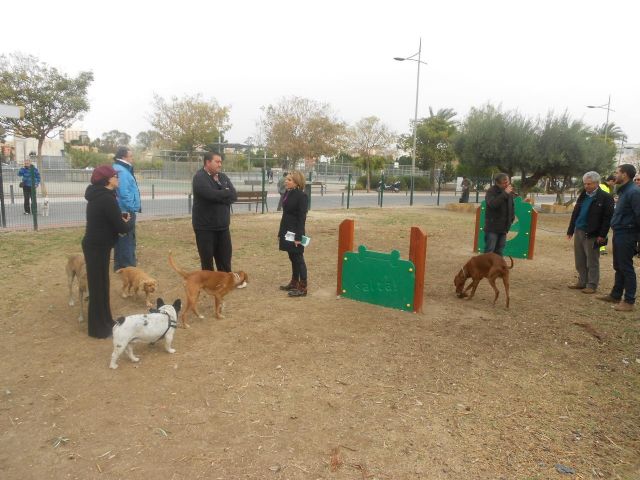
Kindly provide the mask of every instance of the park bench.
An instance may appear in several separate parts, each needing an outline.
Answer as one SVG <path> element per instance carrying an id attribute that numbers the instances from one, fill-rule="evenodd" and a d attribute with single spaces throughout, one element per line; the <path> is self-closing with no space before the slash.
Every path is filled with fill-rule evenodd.
<path id="1" fill-rule="evenodd" d="M 237 200 L 233 204 L 247 204 L 250 212 L 251 208 L 251 204 L 255 204 L 255 211 L 257 214 L 258 205 L 262 203 L 264 199 L 265 206 L 268 212 L 268 205 L 266 201 L 266 192 L 258 191 L 241 191 L 237 193 Z"/>

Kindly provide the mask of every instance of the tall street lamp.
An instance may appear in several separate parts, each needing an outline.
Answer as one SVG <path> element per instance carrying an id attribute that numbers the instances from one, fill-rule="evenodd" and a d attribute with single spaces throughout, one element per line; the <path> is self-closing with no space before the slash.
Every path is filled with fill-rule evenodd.
<path id="1" fill-rule="evenodd" d="M 418 108 L 420 77 L 420 65 L 423 64 L 427 65 L 426 62 L 421 61 L 421 37 L 420 39 L 418 52 L 408 57 L 394 57 L 394 60 L 399 61 L 411 60 L 417 62 L 417 79 L 416 88 L 415 109 L 414 113 L 413 136 L 412 164 L 411 173 L 410 200 L 410 205 L 413 206 L 414 182 L 416 155 L 417 122 Z"/>
<path id="2" fill-rule="evenodd" d="M 599 105 L 587 105 L 587 108 L 594 109 L 605 109 L 607 110 L 607 114 L 605 126 L 605 143 L 607 142 L 608 138 L 609 112 L 613 111 L 614 112 L 616 111 L 610 108 L 610 101 L 611 95 L 609 95 L 607 104 Z"/>

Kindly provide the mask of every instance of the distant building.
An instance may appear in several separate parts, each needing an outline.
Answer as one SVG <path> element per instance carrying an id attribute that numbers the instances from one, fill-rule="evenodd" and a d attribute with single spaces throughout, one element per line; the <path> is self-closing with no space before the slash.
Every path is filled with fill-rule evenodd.
<path id="1" fill-rule="evenodd" d="M 69 143 L 72 141 L 77 141 L 82 144 L 88 144 L 89 140 L 88 131 L 80 130 L 76 130 L 66 129 L 61 131 L 59 135 L 60 139 L 64 141 L 64 143 Z"/>
<path id="2" fill-rule="evenodd" d="M 33 138 L 24 138 L 15 136 L 13 141 L 15 154 L 15 161 L 19 164 L 23 163 L 26 157 L 27 159 L 31 152 L 37 153 L 38 147 L 38 140 Z M 47 160 L 55 161 L 55 159 L 64 159 L 64 142 L 59 139 L 45 139 L 43 144 L 41 153 L 43 158 L 47 157 Z"/>

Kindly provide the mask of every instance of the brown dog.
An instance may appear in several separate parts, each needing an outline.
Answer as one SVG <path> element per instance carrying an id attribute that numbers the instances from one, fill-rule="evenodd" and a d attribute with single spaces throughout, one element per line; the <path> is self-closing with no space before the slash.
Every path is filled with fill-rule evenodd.
<path id="1" fill-rule="evenodd" d="M 139 268 L 135 267 L 125 267 L 114 272 L 122 276 L 122 297 L 127 298 L 128 296 L 137 295 L 141 288 L 145 293 L 146 307 L 151 307 L 155 305 L 150 300 L 150 295 L 154 293 L 158 286 L 158 282 Z"/>
<path id="2" fill-rule="evenodd" d="M 506 262 L 503 257 L 494 253 L 486 253 L 471 258 L 457 274 L 454 279 L 457 294 L 459 298 L 463 298 L 467 296 L 467 290 L 472 289 L 468 299 L 473 298 L 477 287 L 480 281 L 486 277 L 491 286 L 495 292 L 494 306 L 499 295 L 495 282 L 497 278 L 502 278 L 504 284 L 506 296 L 506 308 L 509 308 L 509 270 L 513 268 L 514 263 L 512 257 L 509 257 L 512 265 L 508 268 Z M 464 289 L 467 278 L 471 278 L 472 282 Z"/>
<path id="3" fill-rule="evenodd" d="M 222 318 L 221 312 L 223 304 L 222 301 L 225 295 L 235 288 L 244 288 L 248 280 L 247 274 L 243 271 L 235 272 L 228 272 L 201 270 L 191 272 L 187 272 L 179 268 L 175 263 L 170 252 L 168 257 L 169 263 L 174 270 L 185 279 L 186 305 L 181 315 L 181 323 L 183 327 L 188 327 L 187 321 L 187 315 L 190 310 L 194 312 L 200 318 L 204 318 L 197 310 L 197 302 L 201 289 L 215 298 L 215 315 L 218 319 Z"/>
<path id="4" fill-rule="evenodd" d="M 75 304 L 72 291 L 73 282 L 74 278 L 77 279 L 79 293 L 80 307 L 80 315 L 78 319 L 80 321 L 84 320 L 84 299 L 88 291 L 87 280 L 87 276 L 84 256 L 80 254 L 69 255 L 65 269 L 68 281 L 69 295 L 69 306 L 74 306 Z"/>

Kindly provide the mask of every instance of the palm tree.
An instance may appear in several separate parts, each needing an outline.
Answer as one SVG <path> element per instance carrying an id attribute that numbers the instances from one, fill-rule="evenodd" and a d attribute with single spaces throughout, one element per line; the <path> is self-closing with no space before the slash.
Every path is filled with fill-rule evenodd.
<path id="1" fill-rule="evenodd" d="M 618 125 L 615 124 L 615 122 L 611 122 L 607 124 L 599 125 L 593 127 L 593 134 L 600 136 L 605 137 L 613 142 L 619 141 L 621 140 L 626 142 L 627 136 Z"/>

